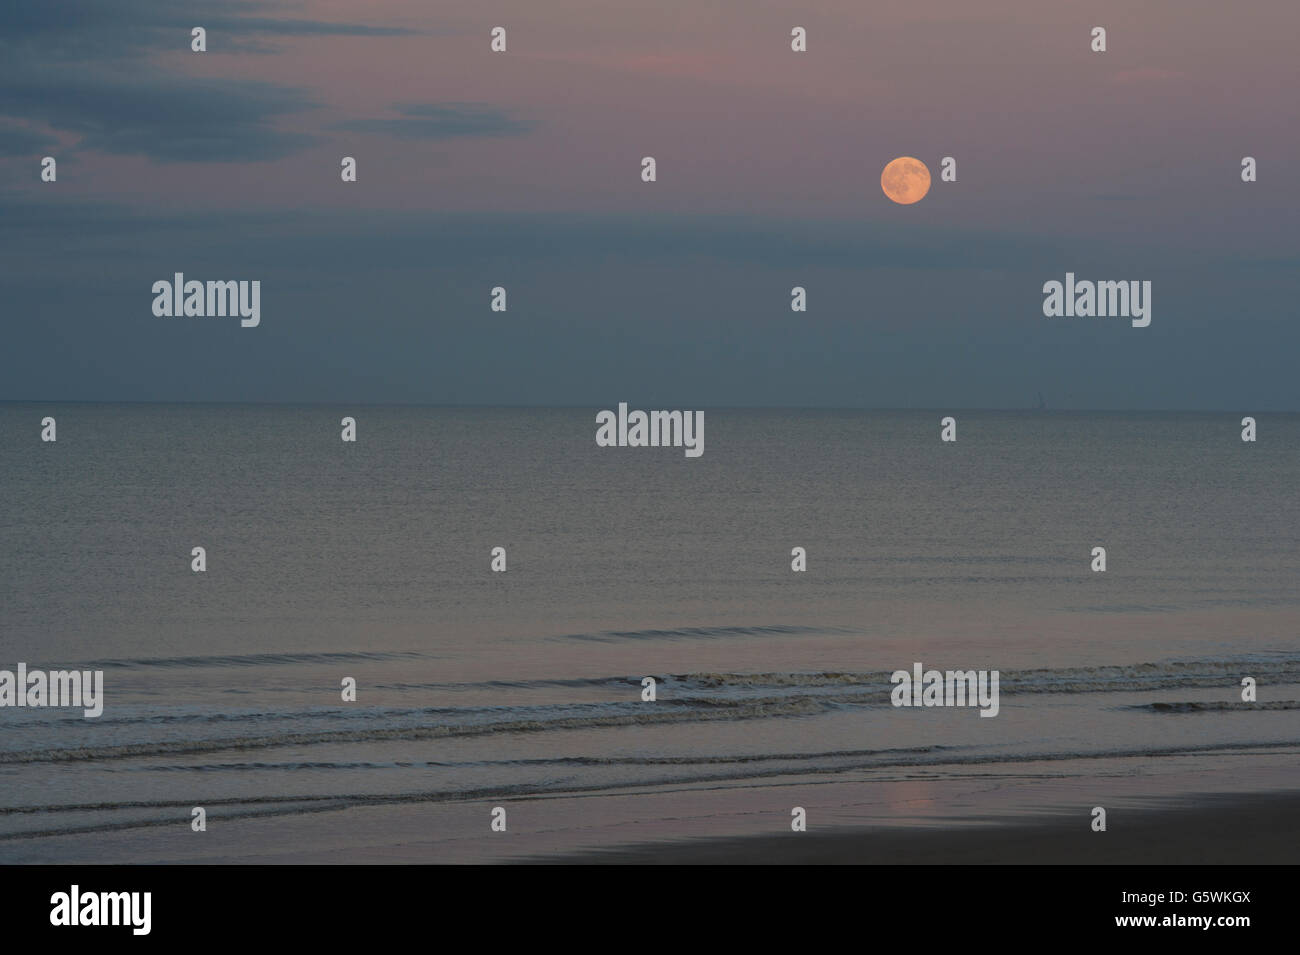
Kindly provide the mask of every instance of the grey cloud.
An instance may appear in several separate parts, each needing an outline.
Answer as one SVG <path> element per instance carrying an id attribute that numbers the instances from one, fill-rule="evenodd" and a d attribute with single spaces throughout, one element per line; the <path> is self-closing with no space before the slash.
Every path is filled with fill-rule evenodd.
<path id="1" fill-rule="evenodd" d="M 336 124 L 331 128 L 342 131 L 385 134 L 407 139 L 441 140 L 464 137 L 490 137 L 520 135 L 534 128 L 533 122 L 513 118 L 504 111 L 487 105 L 462 103 L 443 104 L 402 104 L 395 107 L 401 118 L 366 118 L 351 120 Z"/>
<path id="2" fill-rule="evenodd" d="M 203 22 L 195 21 L 192 26 L 203 25 L 211 34 L 215 29 L 233 33 L 255 33 L 292 36 L 330 35 L 386 37 L 422 34 L 426 31 L 395 27 L 380 27 L 358 24 L 289 19 L 256 18 L 250 17 L 207 17 Z M 192 15 L 186 22 L 193 19 Z"/>
<path id="3" fill-rule="evenodd" d="M 214 48 L 213 31 L 241 37 L 305 35 L 392 36 L 415 32 L 403 29 L 269 17 L 240 17 L 231 13 L 273 11 L 283 4 L 202 2 L 180 5 L 170 0 L 42 0 L 38 3 L 0 4 L 0 116 L 29 121 L 82 137 L 73 148 L 122 155 L 141 155 L 160 162 L 246 162 L 272 160 L 301 151 L 317 141 L 315 136 L 276 129 L 277 118 L 319 106 L 305 90 L 245 80 L 190 77 L 144 61 L 152 53 L 189 49 L 191 26 L 204 25 L 209 31 L 209 49 Z M 24 154 L 36 141 L 17 132 L 7 142 L 0 141 L 0 154 Z"/>
<path id="4" fill-rule="evenodd" d="M 316 104 L 300 91 L 263 83 L 233 80 L 216 83 L 183 77 L 169 77 L 163 84 L 128 78 L 114 72 L 71 71 L 53 71 L 38 77 L 0 84 L 0 114 L 37 118 L 55 128 L 82 136 L 78 147 L 115 154 L 142 155 L 164 162 L 219 162 L 275 159 L 301 149 L 313 142 L 313 137 L 277 131 L 271 123 L 278 116 L 313 108 Z"/>
<path id="5" fill-rule="evenodd" d="M 0 124 L 0 157 L 12 157 L 35 156 L 48 153 L 51 148 L 57 146 L 57 140 L 43 133 L 25 127 L 9 124 Z"/>
<path id="6" fill-rule="evenodd" d="M 350 270 L 426 268 L 429 262 L 456 263 L 508 260 L 598 262 L 608 260 L 728 261 L 775 269 L 812 267 L 854 273 L 878 269 L 953 270 L 1000 270 L 1041 269 L 1048 278 L 1074 256 L 1100 254 L 1106 247 L 1074 237 L 1068 243 L 1034 235 L 959 231 L 952 229 L 819 222 L 801 223 L 757 218 L 522 215 L 301 211 L 287 220 L 275 212 L 207 211 L 200 217 L 179 213 L 140 213 L 120 204 L 49 202 L 12 193 L 0 196 L 0 235 L 11 230 L 29 237 L 28 248 L 38 255 L 44 241 L 75 254 L 91 251 L 83 244 L 102 242 L 109 248 L 120 240 L 147 237 L 150 245 L 165 249 L 181 242 L 206 255 L 234 252 L 272 261 L 280 268 L 316 270 L 321 262 L 346 259 Z M 1128 253 L 1114 252 L 1120 262 Z"/>
<path id="7" fill-rule="evenodd" d="M 285 4 L 242 2 L 227 0 L 190 0 L 182 4 L 172 0 L 41 0 L 37 2 L 9 2 L 0 7 L 0 48 L 15 56 L 30 52 L 45 60 L 99 61 L 132 57 L 144 50 L 189 49 L 191 28 L 202 25 L 209 33 L 209 49 L 237 46 L 250 37 L 332 35 L 385 37 L 416 34 L 422 32 L 406 28 L 288 18 L 243 16 L 238 13 L 279 9 Z"/>
<path id="8" fill-rule="evenodd" d="M 406 214 L 346 211 L 155 211 L 58 197 L 57 191 L 33 187 L 0 196 L 0 244 L 7 267 L 6 307 L 15 317 L 0 355 L 0 399 L 367 401 L 461 400 L 474 403 L 589 404 L 613 395 L 673 393 L 685 404 L 946 405 L 981 408 L 1022 401 L 1050 382 L 1049 401 L 1084 406 L 1298 408 L 1296 377 L 1286 372 L 1300 335 L 1291 317 L 1296 271 L 1279 271 L 1265 293 L 1256 292 L 1261 275 L 1138 245 L 935 226 L 749 219 Z M 1108 323 L 1048 321 L 1041 315 L 1041 281 L 1062 275 L 1065 262 L 1092 275 L 1150 273 L 1166 291 L 1148 335 Z M 176 270 L 200 279 L 249 277 L 263 281 L 263 321 L 255 333 L 230 323 L 162 321 L 150 313 L 151 284 Z M 511 290 L 509 317 L 488 319 L 488 290 L 503 279 Z M 807 316 L 790 315 L 788 290 L 806 283 L 814 302 Z M 1224 311 L 1246 293 L 1255 299 L 1249 329 Z M 1196 279 L 1216 275 L 1208 289 Z"/>

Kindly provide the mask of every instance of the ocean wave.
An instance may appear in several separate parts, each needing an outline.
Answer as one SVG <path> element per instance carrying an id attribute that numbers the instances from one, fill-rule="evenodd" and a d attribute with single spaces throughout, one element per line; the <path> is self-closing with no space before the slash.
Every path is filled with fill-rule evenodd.
<path id="1" fill-rule="evenodd" d="M 50 746 L 49 734 L 6 733 L 10 748 L 0 751 L 0 765 L 111 760 L 296 746 L 681 724 L 717 720 L 755 720 L 809 716 L 840 707 L 888 708 L 892 689 L 888 672 L 831 670 L 815 672 L 699 672 L 659 676 L 660 696 L 652 707 L 639 701 L 640 675 L 562 680 L 447 684 L 455 689 L 578 686 L 607 687 L 623 698 L 572 703 L 528 701 L 507 705 L 342 707 L 235 711 L 170 710 L 152 705 L 102 717 L 94 726 L 145 739 L 116 739 L 113 745 L 93 745 L 83 721 L 67 714 L 57 722 L 61 745 Z M 1277 653 L 1195 660 L 1177 660 L 1125 665 L 1032 669 L 1001 672 L 999 692 L 1009 697 L 1025 694 L 1137 693 L 1193 688 L 1235 690 L 1243 674 L 1252 674 L 1274 686 L 1300 683 L 1300 654 Z M 1151 712 L 1232 711 L 1238 709 L 1283 710 L 1295 707 L 1291 702 L 1251 704 L 1160 701 L 1136 705 Z M 45 711 L 8 711 L 13 726 L 28 727 L 52 717 Z"/>
<path id="2" fill-rule="evenodd" d="M 645 779 L 583 783 L 513 784 L 458 790 L 433 790 L 393 793 L 347 793 L 229 797 L 204 800 L 211 820 L 306 814 L 375 806 L 506 799 L 545 799 L 568 794 L 613 795 L 654 785 L 662 791 L 674 787 L 731 788 L 761 779 L 814 776 L 868 770 L 898 770 L 1006 766 L 1034 763 L 1093 762 L 1099 760 L 1223 754 L 1297 754 L 1295 741 L 1286 740 L 1101 750 L 1093 752 L 1054 751 L 1007 754 L 944 752 L 945 747 L 928 747 L 915 750 L 830 752 L 745 759 L 741 757 L 715 757 L 716 762 L 744 764 L 726 771 L 697 774 L 672 774 L 649 781 Z M 113 818 L 0 833 L 0 841 L 6 841 L 141 828 L 173 826 L 193 804 L 193 800 L 168 799 L 0 808 L 0 816 L 56 818 L 61 814 L 103 814 L 120 816 L 143 810 L 156 812 L 174 810 L 152 818 Z M 804 762 L 795 766 L 781 759 Z"/>
<path id="3" fill-rule="evenodd" d="M 1257 655 L 1203 660 L 1149 662 L 1140 664 L 1006 670 L 1000 671 L 999 686 L 1001 694 L 1119 692 L 1238 686 L 1242 676 L 1266 677 L 1269 684 L 1278 685 L 1300 683 L 1300 654 L 1279 654 L 1270 656 Z M 701 672 L 676 675 L 668 679 L 669 685 L 705 690 L 772 687 L 833 687 L 860 686 L 876 692 L 889 692 L 891 672 L 824 671 L 801 673 L 780 672 L 764 673 L 735 673 Z M 910 665 L 900 665 L 900 669 L 910 670 Z M 947 669 L 928 665 L 926 669 Z"/>
<path id="4" fill-rule="evenodd" d="M 163 668 L 236 667 L 360 661 L 386 661 L 427 657 L 428 655 L 413 651 L 339 651 L 333 652 L 272 653 L 216 655 L 200 655 L 177 657 L 133 658 L 97 660 L 78 664 L 78 669 L 131 669 L 157 667 Z"/>
<path id="5" fill-rule="evenodd" d="M 785 625 L 766 625 L 762 626 L 736 626 L 690 627 L 625 631 L 603 631 L 594 633 L 566 635 L 557 639 L 598 641 L 605 642 L 644 639 L 683 639 L 708 637 L 755 636 L 785 636 L 816 633 L 823 634 L 849 634 L 859 632 L 851 629 Z"/>
<path id="6" fill-rule="evenodd" d="M 829 704 L 808 698 L 773 698 L 756 700 L 711 700 L 706 706 L 684 705 L 664 700 L 652 707 L 642 703 L 596 704 L 604 710 L 583 715 L 580 708 L 568 707 L 569 715 L 523 719 L 502 719 L 476 723 L 443 723 L 408 726 L 279 733 L 256 736 L 155 741 L 106 746 L 92 746 L 0 752 L 0 765 L 144 758 L 155 756 L 321 744 L 375 742 L 389 740 L 414 740 L 562 730 L 604 728 L 718 720 L 738 720 L 801 716 L 823 711 Z"/>
<path id="7" fill-rule="evenodd" d="M 1263 710 L 1273 711 L 1286 710 L 1300 710 L 1300 701 L 1280 701 L 1258 702 L 1232 701 L 1189 701 L 1185 702 L 1157 702 L 1133 705 L 1127 708 L 1155 712 L 1187 713 L 1194 712 L 1243 712 Z"/>

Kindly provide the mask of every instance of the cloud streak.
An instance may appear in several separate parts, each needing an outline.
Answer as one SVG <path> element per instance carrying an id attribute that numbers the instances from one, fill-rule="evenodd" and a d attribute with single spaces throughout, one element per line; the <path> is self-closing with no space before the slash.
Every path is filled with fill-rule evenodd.
<path id="1" fill-rule="evenodd" d="M 164 83 L 127 79 L 90 70 L 72 70 L 34 80 L 0 83 L 0 114 L 39 119 L 55 129 L 80 136 L 77 148 L 118 155 L 144 155 L 161 162 L 221 162 L 270 160 L 297 152 L 316 141 L 313 136 L 279 131 L 272 124 L 277 117 L 317 107 L 305 93 L 272 84 L 235 80 L 215 82 L 173 76 Z"/>
<path id="2" fill-rule="evenodd" d="M 181 7 L 169 0 L 43 0 L 39 3 L 9 3 L 0 8 L 0 116 L 39 124 L 80 137 L 75 148 L 117 155 L 138 155 L 165 163 L 271 161 L 299 152 L 318 142 L 318 136 L 277 129 L 278 119 L 321 106 L 306 90 L 237 78 L 195 78 L 155 63 L 142 70 L 140 60 L 150 55 L 189 50 L 191 26 L 202 25 L 209 31 L 210 49 L 222 34 L 236 49 L 260 36 L 350 36 L 393 37 L 417 32 L 403 28 L 282 18 L 229 16 L 231 5 L 202 2 Z M 25 155 L 53 140 L 15 130 L 0 139 L 0 155 Z M 276 5 L 242 3 L 235 10 L 260 11 Z"/>
<path id="3" fill-rule="evenodd" d="M 36 54 L 43 59 L 87 61 L 131 58 L 143 51 L 189 50 L 191 28 L 202 25 L 208 32 L 210 40 L 231 39 L 237 44 L 256 36 L 318 36 L 322 35 L 388 37 L 420 34 L 415 29 L 303 19 L 230 15 L 230 11 L 256 11 L 278 8 L 281 3 L 221 2 L 193 0 L 180 5 L 173 0 L 42 0 L 38 3 L 9 3 L 0 8 L 0 46 L 12 55 Z"/>
<path id="4" fill-rule="evenodd" d="M 57 145 L 57 140 L 43 133 L 26 127 L 9 124 L 0 124 L 0 157 L 34 156 L 44 153 Z"/>
<path id="5" fill-rule="evenodd" d="M 502 110 L 484 104 L 451 103 L 447 104 L 399 104 L 394 108 L 401 118 L 364 118 L 335 123 L 331 128 L 340 131 L 383 134 L 405 139 L 438 140 L 472 137 L 495 137 L 521 135 L 535 128 L 535 123 L 514 118 Z"/>

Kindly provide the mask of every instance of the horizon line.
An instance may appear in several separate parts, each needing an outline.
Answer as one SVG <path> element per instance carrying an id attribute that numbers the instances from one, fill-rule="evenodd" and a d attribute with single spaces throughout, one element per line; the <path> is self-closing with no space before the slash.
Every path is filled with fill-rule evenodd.
<path id="1" fill-rule="evenodd" d="M 715 405 L 703 404 L 689 410 L 738 411 L 810 411 L 970 413 L 1091 414 L 1300 414 L 1300 409 L 1152 408 L 1093 408 L 1077 407 L 1041 408 L 1033 405 L 1002 407 L 820 405 Z M 41 404 L 88 405 L 194 405 L 207 406 L 420 408 L 462 410 L 585 410 L 601 407 L 594 403 L 568 404 L 507 404 L 350 400 L 304 401 L 174 400 L 142 399 L 5 399 L 0 399 L 0 405 L 37 405 Z M 633 401 L 615 401 L 632 406 Z M 657 403 L 639 402 L 649 407 Z"/>

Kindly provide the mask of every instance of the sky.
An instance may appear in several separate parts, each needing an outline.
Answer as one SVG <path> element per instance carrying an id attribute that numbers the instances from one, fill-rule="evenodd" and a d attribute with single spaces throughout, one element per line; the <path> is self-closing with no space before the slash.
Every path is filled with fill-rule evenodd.
<path id="1" fill-rule="evenodd" d="M 1300 8 L 1293 0 L 1088 0 L 899 0 L 656 0 L 655 4 L 602 0 L 264 0 L 48 0 L 0 3 L 0 400 L 362 402 L 669 407 L 796 406 L 962 409 L 1048 407 L 1117 410 L 1299 411 L 1300 113 L 1294 52 Z M 154 316 L 152 285 L 179 272 L 188 279 L 261 281 L 261 322 Z M 1151 323 L 1043 316 L 1044 282 L 1078 279 L 1151 281 Z M 880 192 L 880 170 L 897 155 L 924 160 L 935 182 L 921 203 L 895 206 Z M 641 157 L 656 157 L 657 182 L 641 181 Z M 807 288 L 807 312 L 791 312 L 791 289 Z M 357 159 L 357 182 L 340 180 L 343 156 Z M 1241 181 L 1242 157 L 1256 158 L 1258 181 Z M 56 157 L 57 181 L 41 181 L 42 157 Z M 192 27 L 207 30 L 207 52 L 191 51 Z M 793 27 L 807 30 L 807 52 L 790 50 Z M 956 182 L 940 181 L 940 160 L 956 159 Z M 491 51 L 491 30 L 505 27 L 507 51 Z M 507 289 L 507 311 L 489 308 L 495 286 Z M 1093 27 L 1106 28 L 1107 51 L 1092 52 Z"/>

